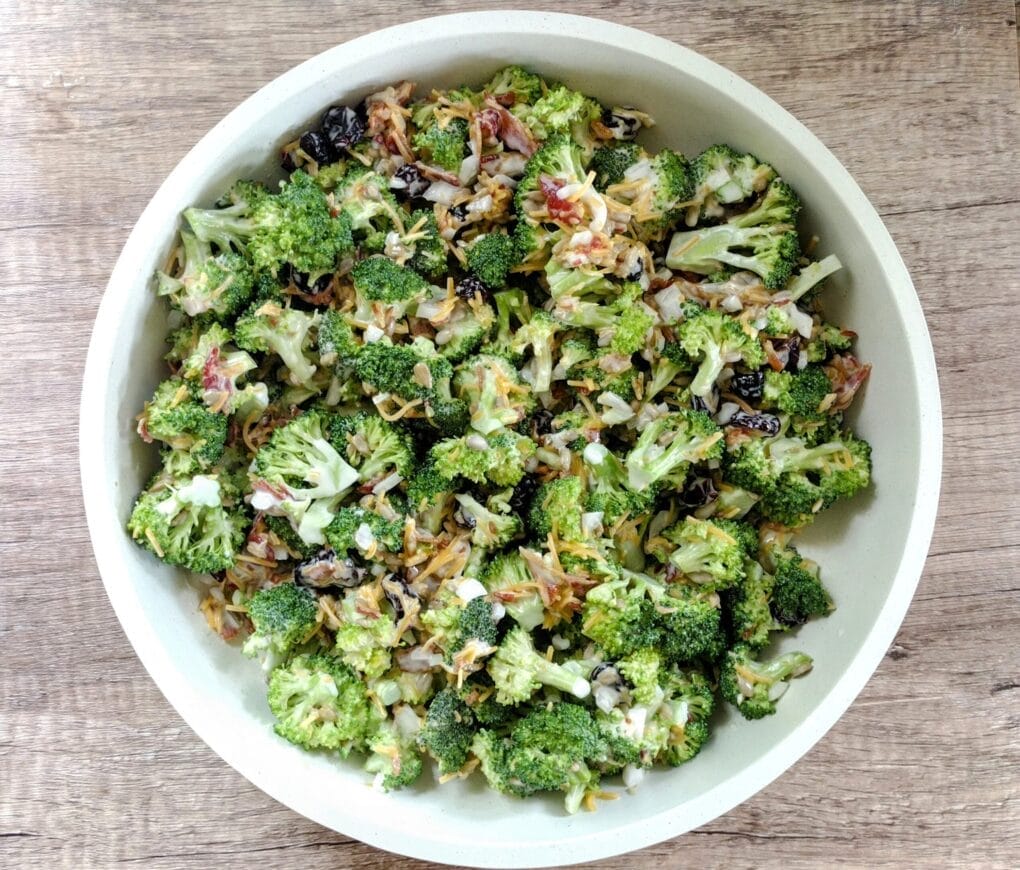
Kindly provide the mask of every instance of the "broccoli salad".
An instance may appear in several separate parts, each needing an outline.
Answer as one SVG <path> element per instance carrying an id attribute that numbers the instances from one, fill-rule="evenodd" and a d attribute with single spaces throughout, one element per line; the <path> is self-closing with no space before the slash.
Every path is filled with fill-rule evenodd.
<path id="1" fill-rule="evenodd" d="M 133 538 L 163 561 L 201 575 L 207 624 L 265 669 L 277 734 L 304 749 L 361 758 L 378 788 L 395 789 L 417 782 L 430 761 L 440 782 L 476 774 L 509 796 L 562 791 L 569 813 L 638 784 L 644 769 L 690 762 L 726 705 L 751 720 L 772 714 L 789 681 L 811 669 L 809 655 L 769 651 L 774 636 L 833 610 L 817 564 L 796 551 L 792 537 L 820 512 L 867 487 L 871 448 L 847 429 L 843 417 L 870 370 L 851 353 L 854 333 L 825 320 L 819 302 L 824 279 L 842 267 L 835 255 L 815 260 L 797 235 L 798 196 L 770 164 L 720 143 L 691 158 L 668 148 L 652 154 L 637 141 L 653 119 L 635 108 L 614 107 L 513 66 L 479 86 L 416 94 L 410 81 L 384 88 L 355 106 L 337 105 L 281 151 L 285 180 L 269 185 L 239 180 L 210 208 L 187 208 L 178 240 L 154 284 L 171 305 L 168 374 L 137 419 L 140 438 L 160 445 L 161 467 L 138 498 L 127 526 Z"/>

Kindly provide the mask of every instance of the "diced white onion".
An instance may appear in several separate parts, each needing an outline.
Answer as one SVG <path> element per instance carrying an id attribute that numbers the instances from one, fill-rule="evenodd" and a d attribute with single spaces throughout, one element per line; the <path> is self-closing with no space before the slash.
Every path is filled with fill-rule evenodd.
<path id="1" fill-rule="evenodd" d="M 736 412 L 739 408 L 738 404 L 731 402 L 724 402 L 721 406 L 714 419 L 720 425 L 724 425 L 728 424 Z"/>
<path id="2" fill-rule="evenodd" d="M 354 535 L 354 542 L 359 549 L 363 551 L 368 551 L 375 541 L 375 537 L 370 527 L 367 523 L 362 523 L 357 529 Z"/>
<path id="3" fill-rule="evenodd" d="M 630 764 L 625 767 L 622 775 L 623 783 L 628 790 L 633 790 L 638 786 L 645 776 L 645 769 L 632 764 Z"/>
<path id="4" fill-rule="evenodd" d="M 452 185 L 446 182 L 437 180 L 432 182 L 423 195 L 423 197 L 426 201 L 448 205 L 452 205 L 457 199 L 467 192 L 464 188 Z"/>
<path id="5" fill-rule="evenodd" d="M 457 585 L 456 590 L 457 597 L 467 603 L 477 597 L 483 597 L 487 594 L 487 590 L 477 579 L 471 578 L 466 578 Z"/>
<path id="6" fill-rule="evenodd" d="M 373 343 L 379 341 L 385 334 L 383 330 L 374 324 L 370 324 L 364 331 L 364 338 L 366 343 Z"/>
<path id="7" fill-rule="evenodd" d="M 389 491 L 398 486 L 402 479 L 401 475 L 395 471 L 381 480 L 373 486 L 372 491 L 374 495 L 381 495 Z"/>

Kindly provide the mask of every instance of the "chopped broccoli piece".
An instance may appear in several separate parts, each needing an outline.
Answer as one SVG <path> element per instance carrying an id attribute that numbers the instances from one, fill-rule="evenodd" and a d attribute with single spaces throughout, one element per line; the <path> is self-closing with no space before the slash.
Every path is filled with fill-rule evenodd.
<path id="1" fill-rule="evenodd" d="M 195 399 L 189 384 L 179 379 L 173 378 L 160 383 L 152 399 L 146 403 L 143 412 L 139 417 L 138 430 L 141 435 L 149 440 L 156 439 L 165 443 L 172 449 L 188 454 L 189 463 L 197 471 L 207 469 L 219 460 L 223 454 L 227 433 L 228 420 L 224 414 L 215 413 Z"/>
<path id="2" fill-rule="evenodd" d="M 641 493 L 655 483 L 662 481 L 681 486 L 691 464 L 721 458 L 723 432 L 706 413 L 683 409 L 677 412 L 662 415 L 646 425 L 626 460 L 629 488 Z"/>
<path id="3" fill-rule="evenodd" d="M 418 735 L 418 743 L 439 764 L 439 772 L 444 775 L 456 773 L 466 763 L 475 731 L 475 718 L 469 707 L 461 700 L 453 689 L 448 688 L 437 693 L 428 706 L 425 722 Z"/>
<path id="4" fill-rule="evenodd" d="M 235 556 L 243 542 L 248 519 L 237 504 L 235 495 L 217 476 L 196 475 L 175 480 L 159 477 L 138 498 L 127 525 L 128 530 L 134 539 L 168 564 L 181 566 L 197 573 L 213 573 L 234 566 Z"/>
<path id="5" fill-rule="evenodd" d="M 698 371 L 690 386 L 691 392 L 698 397 L 709 396 L 715 387 L 716 381 L 726 364 L 737 354 L 749 368 L 757 368 L 765 363 L 765 354 L 756 338 L 744 331 L 739 322 L 722 311 L 691 306 L 688 310 L 688 315 L 678 329 L 679 342 L 684 352 L 699 363 Z"/>
<path id="6" fill-rule="evenodd" d="M 614 141 L 596 150 L 588 168 L 596 172 L 595 185 L 598 190 L 603 191 L 611 185 L 617 184 L 623 181 L 625 171 L 637 162 L 641 156 L 641 147 L 631 141 Z"/>
<path id="7" fill-rule="evenodd" d="M 508 632 L 490 662 L 488 669 L 497 691 L 496 700 L 502 704 L 512 704 L 527 701 L 543 684 L 582 698 L 587 697 L 591 690 L 588 682 L 573 671 L 550 661 L 535 650 L 531 637 L 524 628 L 517 626 Z"/>
<path id="8" fill-rule="evenodd" d="M 359 479 L 363 482 L 377 481 L 395 472 L 403 479 L 409 478 L 414 462 L 414 452 L 412 440 L 407 433 L 377 415 L 362 411 L 351 415 L 336 415 L 330 418 L 329 437 L 331 443 L 359 473 Z"/>
<path id="9" fill-rule="evenodd" d="M 179 274 L 174 277 L 162 272 L 156 272 L 158 295 L 168 297 L 173 305 L 191 317 L 209 313 L 220 319 L 236 314 L 247 304 L 252 295 L 253 277 L 250 266 L 242 255 L 228 251 L 214 255 L 209 243 L 200 241 L 192 232 L 181 230 L 182 249 Z"/>
<path id="10" fill-rule="evenodd" d="M 511 513 L 507 498 L 510 492 L 493 495 L 484 505 L 469 494 L 457 494 L 455 497 L 465 524 L 472 529 L 471 541 L 475 546 L 496 548 L 501 547 L 520 536 L 524 526 L 517 514 Z"/>
<path id="11" fill-rule="evenodd" d="M 682 270 L 709 275 L 727 264 L 759 275 L 767 289 L 780 289 L 784 287 L 800 254 L 799 238 L 795 230 L 784 224 L 743 227 L 728 223 L 674 234 L 670 243 L 665 262 L 670 269 Z"/>
<path id="12" fill-rule="evenodd" d="M 504 233 L 492 232 L 478 238 L 467 251 L 467 269 L 491 289 L 501 289 L 506 285 L 509 272 L 519 261 L 518 249 L 512 237 Z"/>
<path id="13" fill-rule="evenodd" d="M 720 675 L 720 687 L 723 697 L 738 708 L 746 719 L 758 719 L 775 713 L 777 694 L 783 682 L 807 672 L 813 666 L 811 657 L 801 652 L 791 652 L 765 662 L 756 661 L 748 648 L 738 646 L 728 652 L 722 664 Z"/>
<path id="14" fill-rule="evenodd" d="M 434 122 L 415 133 L 412 139 L 412 144 L 415 149 L 420 151 L 425 162 L 435 164 L 449 171 L 454 172 L 458 171 L 465 156 L 468 143 L 468 124 L 464 118 L 454 118 L 444 126 Z"/>
<path id="15" fill-rule="evenodd" d="M 269 680 L 268 704 L 278 721 L 275 727 L 277 734 L 291 742 L 309 749 L 326 749 L 338 751 L 345 758 L 352 750 L 364 748 L 380 717 L 370 703 L 364 685 L 353 670 L 333 655 L 299 655 L 273 671 Z"/>
<path id="16" fill-rule="evenodd" d="M 552 533 L 561 540 L 580 542 L 586 539 L 582 526 L 582 515 L 584 502 L 582 480 L 578 477 L 563 477 L 543 484 L 534 497 L 528 518 L 529 531 L 536 540 L 543 541 Z"/>
<path id="17" fill-rule="evenodd" d="M 280 306 L 274 302 L 266 302 L 251 309 L 239 318 L 235 326 L 235 340 L 238 346 L 245 350 L 257 352 L 271 352 L 279 356 L 288 370 L 290 383 L 296 386 L 308 384 L 317 370 L 309 358 L 312 330 L 318 323 L 319 315 Z"/>
<path id="18" fill-rule="evenodd" d="M 534 104 L 541 96 L 543 92 L 543 83 L 540 77 L 516 65 L 510 65 L 498 71 L 482 90 L 487 93 L 497 97 L 511 98 L 514 103 Z"/>
<path id="19" fill-rule="evenodd" d="M 318 609 L 314 593 L 308 588 L 291 583 L 282 583 L 257 592 L 248 603 L 248 614 L 254 626 L 254 632 L 246 641 L 243 648 L 244 654 L 253 657 L 267 653 L 288 654 L 304 641 L 316 629 Z"/>
<path id="20" fill-rule="evenodd" d="M 833 389 L 831 382 L 820 366 L 810 365 L 795 373 L 770 371 L 766 371 L 761 408 L 776 408 L 795 417 L 810 418 L 817 417 L 822 413 L 819 409 L 822 402 Z"/>

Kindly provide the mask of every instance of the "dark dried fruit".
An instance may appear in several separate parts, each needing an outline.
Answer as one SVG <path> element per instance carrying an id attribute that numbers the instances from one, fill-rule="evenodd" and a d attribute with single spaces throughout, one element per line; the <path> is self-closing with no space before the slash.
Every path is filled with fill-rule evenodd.
<path id="1" fill-rule="evenodd" d="M 730 391 L 746 401 L 751 402 L 758 402 L 762 397 L 764 382 L 764 373 L 759 371 L 734 375 L 730 382 Z"/>
<path id="2" fill-rule="evenodd" d="M 395 616 L 398 621 L 404 617 L 410 604 L 418 599 L 417 595 L 407 584 L 402 577 L 395 575 L 381 580 L 380 585 L 387 600 L 393 608 Z"/>
<path id="3" fill-rule="evenodd" d="M 431 184 L 414 164 L 403 164 L 394 174 L 390 181 L 390 187 L 398 197 L 405 196 L 409 198 L 422 197 Z"/>
<path id="4" fill-rule="evenodd" d="M 684 507 L 692 509 L 711 503 L 718 497 L 718 493 L 711 478 L 707 477 L 697 477 L 689 480 L 677 498 L 677 503 Z"/>
<path id="5" fill-rule="evenodd" d="M 322 117 L 321 126 L 332 147 L 338 151 L 348 149 L 360 142 L 364 135 L 366 128 L 365 122 L 356 110 L 344 105 L 337 105 L 329 108 Z"/>
<path id="6" fill-rule="evenodd" d="M 293 151 L 289 150 L 284 150 L 281 155 L 281 167 L 285 172 L 290 173 L 294 172 L 298 167 L 294 157 Z"/>
<path id="7" fill-rule="evenodd" d="M 799 370 L 800 346 L 800 336 L 793 336 L 788 341 L 788 357 L 785 370 L 795 372 Z"/>
<path id="8" fill-rule="evenodd" d="M 778 434 L 780 430 L 780 422 L 778 417 L 767 413 L 747 414 L 738 410 L 729 421 L 728 426 L 758 431 L 771 436 Z"/>
<path id="9" fill-rule="evenodd" d="M 533 474 L 525 474 L 515 487 L 509 501 L 510 507 L 519 514 L 524 515 L 528 510 L 533 498 L 540 486 L 539 480 Z"/>
<path id="10" fill-rule="evenodd" d="M 336 160 L 337 156 L 328 138 L 320 131 L 308 131 L 301 136 L 299 143 L 302 150 L 313 160 L 321 166 L 326 165 Z"/>
<path id="11" fill-rule="evenodd" d="M 466 220 L 468 213 L 467 204 L 462 203 L 453 207 L 449 211 L 449 216 L 454 220 L 458 222 L 462 222 Z"/>
<path id="12" fill-rule="evenodd" d="M 537 439 L 540 436 L 552 432 L 552 422 L 555 416 L 551 410 L 547 409 L 540 409 L 531 416 L 531 426 L 533 437 Z"/>
<path id="13" fill-rule="evenodd" d="M 456 284 L 455 289 L 457 296 L 465 300 L 469 300 L 476 297 L 485 299 L 488 292 L 483 282 L 472 274 L 463 278 Z"/>
<path id="14" fill-rule="evenodd" d="M 615 113 L 608 109 L 603 111 L 600 122 L 607 128 L 612 131 L 615 139 L 631 139 L 635 137 L 642 126 L 640 121 L 635 117 L 629 114 Z"/>
<path id="15" fill-rule="evenodd" d="M 320 590 L 332 587 L 351 588 L 358 586 L 366 579 L 367 569 L 349 557 L 339 557 L 331 548 L 325 548 L 314 556 L 301 562 L 294 570 L 294 580 L 297 584 Z"/>

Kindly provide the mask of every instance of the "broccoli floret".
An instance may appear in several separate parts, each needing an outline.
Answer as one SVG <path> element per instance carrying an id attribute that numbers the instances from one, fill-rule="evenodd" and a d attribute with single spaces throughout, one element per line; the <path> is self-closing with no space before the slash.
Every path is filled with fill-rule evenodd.
<path id="1" fill-rule="evenodd" d="M 530 107 L 518 106 L 516 111 L 538 139 L 550 138 L 558 133 L 569 134 L 571 141 L 582 149 L 586 157 L 590 157 L 596 144 L 591 129 L 591 122 L 601 117 L 602 108 L 596 101 L 580 93 L 569 89 L 561 84 L 548 89 L 546 93 Z"/>
<path id="2" fill-rule="evenodd" d="M 661 351 L 652 364 L 651 377 L 644 390 L 643 399 L 649 401 L 671 385 L 678 375 L 694 371 L 696 366 L 677 341 L 670 341 L 665 343 Z"/>
<path id="3" fill-rule="evenodd" d="M 529 387 L 524 384 L 516 368 L 504 357 L 491 354 L 481 354 L 470 358 L 459 365 L 452 384 L 455 395 L 468 403 L 470 410 L 470 425 L 475 431 L 488 435 L 505 427 L 515 426 L 529 414 L 534 405 L 535 399 Z"/>
<path id="4" fill-rule="evenodd" d="M 761 437 L 749 439 L 740 443 L 727 455 L 727 477 L 734 483 L 761 495 L 760 509 L 767 518 L 791 527 L 803 525 L 811 521 L 815 513 L 841 498 L 850 498 L 870 482 L 870 445 L 848 434 L 810 448 L 803 438 L 780 435 L 773 438 Z"/>
<path id="5" fill-rule="evenodd" d="M 317 368 L 309 359 L 312 329 L 318 324 L 319 315 L 290 308 L 283 308 L 274 302 L 267 302 L 250 309 L 235 323 L 235 341 L 242 349 L 255 352 L 272 352 L 281 358 L 289 373 L 289 382 L 297 387 L 310 382 Z"/>
<path id="6" fill-rule="evenodd" d="M 285 665 L 275 668 L 270 677 L 268 695 L 269 707 L 277 718 L 276 733 L 291 742 L 308 749 L 326 749 L 338 751 L 344 758 L 353 749 L 363 749 L 378 723 L 379 715 L 369 701 L 364 684 L 354 671 L 333 655 L 299 655 Z"/>
<path id="7" fill-rule="evenodd" d="M 266 514 L 263 518 L 269 531 L 283 542 L 289 551 L 302 559 L 308 559 L 316 555 L 321 549 L 318 544 L 308 544 L 299 537 L 287 517 Z"/>
<path id="8" fill-rule="evenodd" d="M 553 480 L 543 484 L 534 497 L 528 517 L 529 531 L 536 540 L 544 542 L 551 533 L 561 540 L 580 542 L 586 539 L 582 526 L 582 516 L 584 501 L 583 485 L 580 477 L 566 477 Z"/>
<path id="9" fill-rule="evenodd" d="M 664 658 L 671 662 L 685 663 L 705 659 L 715 660 L 725 649 L 725 634 L 717 595 L 710 592 L 702 592 L 686 586 L 678 586 L 670 590 L 670 594 L 659 602 L 659 607 L 666 609 L 661 615 L 661 637 L 659 648 Z"/>
<path id="10" fill-rule="evenodd" d="M 274 432 L 256 454 L 252 467 L 253 489 L 255 493 L 251 502 L 257 510 L 272 509 L 281 511 L 288 516 L 301 539 L 309 544 L 322 544 L 325 540 L 323 530 L 332 519 L 340 499 L 358 480 L 358 472 L 348 464 L 329 442 L 329 420 L 317 411 L 307 411 Z"/>
<path id="11" fill-rule="evenodd" d="M 543 94 L 543 83 L 540 77 L 516 65 L 510 65 L 498 71 L 488 83 L 483 87 L 483 91 L 494 96 L 508 98 L 505 102 L 534 104 Z"/>
<path id="12" fill-rule="evenodd" d="M 399 317 L 413 304 L 422 300 L 428 290 L 428 284 L 420 275 L 410 269 L 398 265 L 387 257 L 373 256 L 359 262 L 350 273 L 362 307 L 371 308 L 371 303 L 381 303 L 387 306 L 394 315 Z"/>
<path id="13" fill-rule="evenodd" d="M 497 691 L 496 700 L 502 704 L 514 704 L 528 700 L 543 684 L 582 698 L 587 697 L 591 690 L 588 682 L 573 671 L 550 661 L 535 650 L 531 637 L 524 628 L 517 626 L 509 631 L 489 663 L 488 670 Z"/>
<path id="14" fill-rule="evenodd" d="M 740 202 L 765 189 L 767 184 L 775 177 L 775 171 L 771 166 L 759 162 L 753 155 L 741 153 L 726 145 L 714 145 L 702 152 L 694 161 L 692 167 L 697 189 L 697 197 L 701 204 L 701 216 L 717 217 L 723 212 L 719 205 Z"/>
<path id="15" fill-rule="evenodd" d="M 774 578 L 763 570 L 762 566 L 753 560 L 748 560 L 745 564 L 745 576 L 740 582 L 727 592 L 727 610 L 729 614 L 731 632 L 734 643 L 742 644 L 753 651 L 759 651 L 768 645 L 771 632 L 779 628 L 772 614 L 770 606 L 774 584 Z"/>
<path id="16" fill-rule="evenodd" d="M 485 504 L 478 502 L 473 496 L 466 494 L 457 494 L 455 498 L 459 505 L 459 510 L 464 520 L 464 524 L 472 530 L 471 540 L 476 546 L 494 548 L 501 547 L 520 535 L 523 530 L 523 525 L 519 517 L 510 511 L 508 501 L 509 491 L 490 497 Z"/>
<path id="17" fill-rule="evenodd" d="M 318 328 L 317 341 L 320 362 L 327 366 L 350 366 L 356 357 L 361 346 L 345 316 L 340 312 L 332 309 L 324 312 Z"/>
<path id="18" fill-rule="evenodd" d="M 561 330 L 561 325 L 543 311 L 537 311 L 529 321 L 518 329 L 511 343 L 511 350 L 516 354 L 523 354 L 528 347 L 532 348 L 533 358 L 527 370 L 530 387 L 536 392 L 541 393 L 547 392 L 551 385 L 553 365 L 553 352 L 556 333 Z"/>
<path id="19" fill-rule="evenodd" d="M 817 363 L 824 362 L 836 353 L 846 351 L 850 349 L 856 336 L 852 331 L 842 330 L 838 327 L 827 323 L 823 323 L 815 326 L 812 337 L 804 349 L 809 363 Z"/>
<path id="20" fill-rule="evenodd" d="M 515 206 L 519 217 L 528 213 L 528 201 L 530 194 L 540 189 L 540 182 L 543 177 L 554 183 L 579 183 L 585 176 L 580 150 L 567 134 L 555 133 L 546 140 L 542 146 L 527 162 L 524 173 L 515 191 Z"/>
<path id="21" fill-rule="evenodd" d="M 377 614 L 364 613 L 358 608 L 356 591 L 350 591 L 344 595 L 341 611 L 341 622 L 336 632 L 335 651 L 346 665 L 372 680 L 382 677 L 391 667 L 391 650 L 399 641 L 395 619 L 390 613 L 382 611 Z"/>
<path id="22" fill-rule="evenodd" d="M 807 672 L 813 666 L 811 657 L 801 652 L 791 652 L 768 661 L 761 662 L 754 660 L 751 650 L 745 647 L 738 646 L 728 652 L 722 664 L 720 674 L 720 689 L 724 699 L 737 706 L 746 719 L 758 719 L 775 713 L 778 684 Z"/>
<path id="23" fill-rule="evenodd" d="M 243 654 L 252 657 L 268 654 L 286 655 L 307 639 L 316 627 L 318 609 L 314 593 L 308 588 L 291 583 L 282 583 L 257 592 L 248 603 L 248 614 L 253 623 L 255 629 L 243 646 Z"/>
<path id="24" fill-rule="evenodd" d="M 621 181 L 609 187 L 606 192 L 611 197 L 628 203 L 634 215 L 633 220 L 638 236 L 644 239 L 657 237 L 673 223 L 680 214 L 680 207 L 694 196 L 694 182 L 689 163 L 682 154 L 665 148 L 654 156 L 643 155 L 625 170 Z"/>
<path id="25" fill-rule="evenodd" d="M 364 240 L 381 235 L 384 242 L 385 232 L 401 228 L 407 216 L 390 190 L 387 178 L 359 164 L 350 170 L 334 191 L 333 198 L 342 218 L 348 221 L 351 231 Z"/>
<path id="26" fill-rule="evenodd" d="M 477 443 L 472 435 L 445 439 L 433 446 L 430 455 L 439 474 L 451 478 L 460 476 L 479 484 L 490 482 L 498 486 L 515 486 L 524 474 L 524 464 L 534 451 L 534 443 L 528 438 L 504 430 L 490 435 L 487 439 L 479 437 L 481 443 Z"/>
<path id="27" fill-rule="evenodd" d="M 684 409 L 655 418 L 645 426 L 637 442 L 628 455 L 625 464 L 627 468 L 629 487 L 639 493 L 660 481 L 681 485 L 691 464 L 717 459 L 722 456 L 722 431 L 706 413 Z"/>
<path id="28" fill-rule="evenodd" d="M 367 750 L 372 753 L 366 763 L 365 768 L 369 773 L 374 773 L 385 791 L 398 789 L 411 784 L 419 778 L 423 768 L 422 758 L 413 736 L 405 736 L 398 726 L 391 722 L 385 722 L 368 740 Z"/>
<path id="29" fill-rule="evenodd" d="M 187 209 L 184 217 L 198 238 L 226 250 L 231 246 L 246 251 L 256 269 L 275 276 L 285 263 L 301 272 L 317 275 L 332 271 L 340 257 L 353 251 L 350 220 L 344 216 L 334 217 L 324 192 L 307 173 L 296 171 L 275 196 L 249 185 L 235 190 L 232 203 L 228 207 L 214 210 Z"/>
<path id="30" fill-rule="evenodd" d="M 663 538 L 675 547 L 668 555 L 668 561 L 682 573 L 703 588 L 715 590 L 726 588 L 740 581 L 744 576 L 744 562 L 748 555 L 745 548 L 745 542 L 733 536 L 720 524 L 712 521 L 686 517 L 680 523 L 665 530 L 662 534 Z"/>
<path id="31" fill-rule="evenodd" d="M 731 217 L 727 223 L 740 227 L 760 226 L 777 224 L 794 225 L 801 208 L 801 202 L 796 193 L 783 181 L 777 178 L 771 182 L 760 201 L 747 211 Z"/>
<path id="32" fill-rule="evenodd" d="M 412 440 L 408 434 L 393 424 L 372 413 L 362 411 L 352 415 L 336 415 L 330 418 L 329 433 L 330 441 L 357 471 L 362 482 L 375 482 L 395 472 L 406 480 L 411 473 L 414 462 L 414 452 Z"/>
<path id="33" fill-rule="evenodd" d="M 455 482 L 438 471 L 433 460 L 429 458 L 417 467 L 408 482 L 407 497 L 411 513 L 415 514 L 417 523 L 433 534 L 438 533 L 455 489 Z"/>
<path id="34" fill-rule="evenodd" d="M 495 313 L 489 305 L 476 299 L 467 303 L 458 302 L 450 316 L 445 321 L 436 336 L 436 342 L 440 353 L 452 362 L 458 362 L 478 352 L 479 348 L 487 341 L 496 317 Z"/>
<path id="35" fill-rule="evenodd" d="M 589 169 L 596 172 L 595 185 L 598 190 L 603 191 L 611 185 L 618 184 L 623 180 L 625 171 L 639 160 L 642 152 L 640 147 L 634 141 L 614 141 L 596 150 L 593 154 Z"/>
<path id="36" fill-rule="evenodd" d="M 506 357 L 514 366 L 521 362 L 520 358 L 514 356 L 510 348 L 516 329 L 530 320 L 532 313 L 527 295 L 521 288 L 495 293 L 493 297 L 496 307 L 496 334 L 492 340 L 484 349 L 485 355 Z"/>
<path id="37" fill-rule="evenodd" d="M 588 494 L 585 504 L 586 511 L 602 512 L 604 525 L 612 526 L 624 517 L 635 517 L 649 510 L 653 503 L 649 493 L 636 493 L 629 489 L 627 471 L 620 459 L 600 443 L 586 444 L 583 450 L 583 458 L 587 475 Z"/>
<path id="38" fill-rule="evenodd" d="M 783 292 L 783 296 L 795 303 L 811 291 L 826 278 L 842 268 L 840 260 L 834 255 L 829 255 L 820 261 L 814 262 L 803 268 L 798 275 L 792 278 Z"/>
<path id="39" fill-rule="evenodd" d="M 512 234 L 520 266 L 543 266 L 547 260 L 552 248 L 558 240 L 560 233 L 559 229 L 549 229 L 543 224 L 538 224 L 522 218 L 516 222 Z"/>
<path id="40" fill-rule="evenodd" d="M 665 746 L 656 760 L 675 767 L 687 762 L 697 755 L 709 737 L 708 721 L 715 704 L 711 683 L 698 671 L 685 672 L 673 669 L 664 673 L 662 680 L 665 698 L 656 711 L 651 724 L 652 729 L 662 731 L 665 736 Z"/>
<path id="41" fill-rule="evenodd" d="M 819 409 L 822 402 L 833 389 L 831 382 L 820 366 L 810 365 L 795 373 L 770 371 L 766 371 L 761 406 L 763 408 L 776 408 L 795 417 L 808 418 L 817 418 L 821 413 Z"/>
<path id="42" fill-rule="evenodd" d="M 475 718 L 469 707 L 461 700 L 453 689 L 447 688 L 438 693 L 429 705 L 424 724 L 418 734 L 418 743 L 438 763 L 440 775 L 455 774 L 466 763 L 475 731 Z"/>
<path id="43" fill-rule="evenodd" d="M 505 287 L 509 272 L 519 261 L 518 249 L 512 237 L 504 233 L 492 232 L 478 238 L 467 251 L 467 270 L 477 277 L 487 286 L 492 289 L 500 289 Z"/>
<path id="44" fill-rule="evenodd" d="M 650 580 L 646 582 L 643 576 L 629 575 L 620 579 L 601 583 L 588 591 L 582 610 L 582 630 L 585 636 L 596 642 L 607 655 L 614 659 L 631 654 L 642 648 L 658 646 L 661 641 L 661 624 L 652 598 L 661 598 L 665 594 L 660 584 Z"/>
<path id="45" fill-rule="evenodd" d="M 565 807 L 569 813 L 576 813 L 585 797 L 599 791 L 598 764 L 606 759 L 609 748 L 592 715 L 584 708 L 575 704 L 561 703 L 533 710 L 511 727 L 508 743 L 500 754 L 500 772 L 490 784 L 505 791 L 523 796 L 542 791 L 565 791 Z"/>
<path id="46" fill-rule="evenodd" d="M 699 517 L 710 516 L 720 519 L 739 519 L 747 515 L 760 499 L 758 494 L 723 481 L 718 484 L 718 494 L 715 500 L 697 512 Z"/>
<path id="47" fill-rule="evenodd" d="M 497 556 L 488 563 L 481 579 L 493 599 L 503 604 L 511 618 L 526 631 L 531 631 L 543 623 L 545 614 L 544 605 L 525 561 L 517 552 Z"/>
<path id="48" fill-rule="evenodd" d="M 447 247 L 440 235 L 434 211 L 426 209 L 419 209 L 412 212 L 406 223 L 409 231 L 400 239 L 403 247 L 412 249 L 413 253 L 407 263 L 409 267 L 427 279 L 438 279 L 445 275 L 447 268 Z"/>
<path id="49" fill-rule="evenodd" d="M 258 366 L 247 352 L 239 350 L 231 345 L 232 334 L 219 324 L 214 324 L 199 335 L 188 352 L 183 358 L 179 373 L 197 389 L 201 386 L 201 396 L 204 402 L 211 410 L 228 414 L 237 414 L 243 419 L 264 410 L 269 401 L 268 388 L 264 383 L 255 383 L 240 387 L 238 381 Z"/>
<path id="50" fill-rule="evenodd" d="M 800 254 L 799 239 L 795 230 L 784 224 L 742 227 L 727 223 L 673 234 L 665 261 L 670 269 L 683 270 L 707 275 L 717 271 L 724 263 L 759 275 L 767 289 L 780 289 L 784 287 Z"/>
<path id="51" fill-rule="evenodd" d="M 152 399 L 146 403 L 138 423 L 138 432 L 147 440 L 157 439 L 167 444 L 171 449 L 187 454 L 189 463 L 197 472 L 206 469 L 218 461 L 223 453 L 227 435 L 228 419 L 224 414 L 215 413 L 196 400 L 188 384 L 180 379 L 172 378 L 160 383 Z"/>
<path id="52" fill-rule="evenodd" d="M 182 229 L 181 242 L 180 271 L 174 278 L 163 272 L 156 273 L 158 295 L 168 297 L 173 305 L 188 315 L 194 317 L 208 312 L 220 320 L 239 312 L 251 299 L 253 284 L 251 268 L 243 256 L 233 252 L 224 252 L 214 256 L 209 243 L 200 240 L 191 232 Z"/>
<path id="53" fill-rule="evenodd" d="M 160 477 L 138 498 L 126 527 L 134 539 L 166 563 L 181 566 L 197 573 L 213 573 L 233 566 L 236 554 L 242 545 L 249 520 L 237 504 L 236 495 L 218 476 L 197 475 L 173 480 Z"/>
<path id="54" fill-rule="evenodd" d="M 804 559 L 795 548 L 786 543 L 783 537 L 775 536 L 763 547 L 763 562 L 774 575 L 774 588 L 771 598 L 771 611 L 777 622 L 785 626 L 799 625 L 813 617 L 826 615 L 833 609 L 830 595 L 821 583 L 819 566 L 811 560 Z"/>
<path id="55" fill-rule="evenodd" d="M 325 539 L 336 553 L 345 553 L 349 551 L 358 551 L 368 557 L 373 556 L 379 548 L 391 553 L 400 552 L 403 546 L 404 520 L 400 517 L 390 521 L 377 513 L 361 507 L 343 507 L 338 510 L 324 531 Z"/>
<path id="56" fill-rule="evenodd" d="M 434 398 L 438 385 L 448 383 L 453 371 L 450 362 L 435 352 L 435 348 L 430 343 L 423 339 L 410 344 L 393 345 L 387 338 L 364 345 L 353 364 L 356 376 L 380 392 L 392 393 L 407 400 Z"/>
<path id="57" fill-rule="evenodd" d="M 424 162 L 438 165 L 444 169 L 453 172 L 458 171 L 465 156 L 468 142 L 468 124 L 464 118 L 453 118 L 444 126 L 434 122 L 415 133 L 412 139 L 412 146 L 420 152 Z"/>
<path id="58" fill-rule="evenodd" d="M 611 353 L 629 356 L 643 349 L 646 345 L 646 339 L 648 332 L 655 323 L 655 317 L 645 306 L 635 305 L 622 312 L 616 324 L 609 347 Z"/>
<path id="59" fill-rule="evenodd" d="M 733 356 L 739 354 L 741 360 L 750 368 L 757 368 L 765 363 L 765 354 L 756 338 L 744 331 L 740 322 L 721 311 L 689 306 L 688 315 L 678 329 L 678 336 L 682 349 L 699 364 L 698 372 L 690 385 L 691 393 L 702 398 L 710 395 L 722 370 Z"/>
<path id="60" fill-rule="evenodd" d="M 562 305 L 569 304 L 575 317 L 567 321 L 574 325 L 592 329 L 598 329 L 616 325 L 621 310 L 620 306 L 611 307 L 606 303 L 621 293 L 621 287 L 606 278 L 602 272 L 584 268 L 567 267 L 556 259 L 550 259 L 543 269 L 548 284 L 550 296 L 557 301 L 563 300 Z M 580 300 L 604 306 L 605 310 L 595 315 L 577 305 Z"/>

